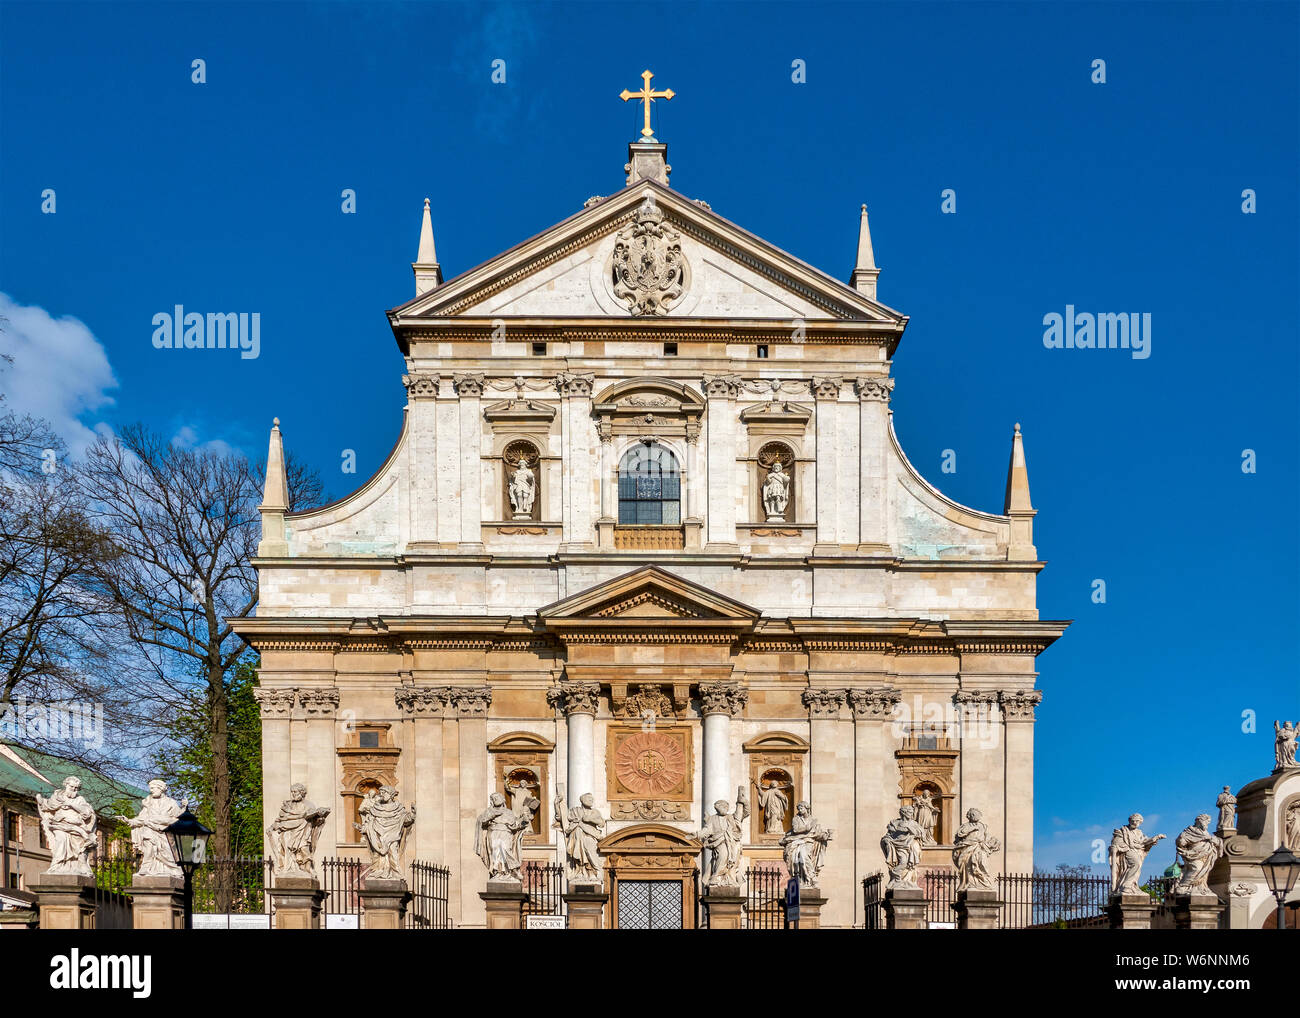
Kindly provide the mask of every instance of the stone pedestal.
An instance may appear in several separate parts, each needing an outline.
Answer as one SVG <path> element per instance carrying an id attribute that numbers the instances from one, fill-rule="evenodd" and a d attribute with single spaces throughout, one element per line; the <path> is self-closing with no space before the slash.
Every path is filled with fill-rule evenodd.
<path id="1" fill-rule="evenodd" d="M 705 906 L 709 930 L 739 930 L 743 928 L 742 920 L 744 900 L 739 887 L 716 885 L 707 888 L 700 900 Z"/>
<path id="2" fill-rule="evenodd" d="M 30 890 L 37 895 L 41 929 L 76 930 L 94 929 L 96 911 L 93 892 L 94 882 L 92 877 L 70 874 L 43 873 L 37 878 L 38 882 Z"/>
<path id="3" fill-rule="evenodd" d="M 133 928 L 139 930 L 171 930 L 184 928 L 184 880 L 180 877 L 135 875 L 130 888 L 133 913 Z"/>
<path id="4" fill-rule="evenodd" d="M 1175 929 L 1195 929 L 1202 930 L 1219 928 L 1220 918 L 1224 908 L 1216 894 L 1174 894 L 1171 898 Z"/>
<path id="5" fill-rule="evenodd" d="M 311 877 L 277 877 L 270 892 L 275 906 L 275 929 L 319 929 L 322 907 L 325 895 L 316 879 Z"/>
<path id="6" fill-rule="evenodd" d="M 528 899 L 527 893 L 523 891 L 521 882 L 516 881 L 488 881 L 486 892 L 480 892 L 479 896 L 484 901 L 486 909 L 486 929 L 518 930 L 522 928 L 523 905 Z"/>
<path id="7" fill-rule="evenodd" d="M 921 889 L 907 888 L 888 888 L 885 892 L 882 904 L 885 915 L 887 929 L 926 929 L 925 915 L 927 904 L 925 893 Z"/>
<path id="8" fill-rule="evenodd" d="M 1107 911 L 1111 929 L 1150 929 L 1155 906 L 1150 896 L 1144 892 L 1118 895 L 1112 893 Z"/>
<path id="9" fill-rule="evenodd" d="M 568 929 L 602 929 L 605 905 L 609 897 L 598 884 L 571 884 L 568 893 L 564 894 L 568 915 Z"/>
<path id="10" fill-rule="evenodd" d="M 405 929 L 406 908 L 412 897 L 405 880 L 398 878 L 377 878 L 365 877 L 359 894 L 362 910 L 362 929 Z"/>
<path id="11" fill-rule="evenodd" d="M 827 899 L 821 893 L 819 888 L 814 886 L 800 887 L 800 899 L 797 925 L 799 929 L 820 929 L 821 910 Z M 793 920 L 790 924 L 791 928 L 795 927 Z"/>
<path id="12" fill-rule="evenodd" d="M 958 892 L 952 907 L 957 916 L 958 929 L 998 929 L 1000 913 L 1003 904 L 998 898 L 997 891 L 990 889 L 969 889 Z"/>

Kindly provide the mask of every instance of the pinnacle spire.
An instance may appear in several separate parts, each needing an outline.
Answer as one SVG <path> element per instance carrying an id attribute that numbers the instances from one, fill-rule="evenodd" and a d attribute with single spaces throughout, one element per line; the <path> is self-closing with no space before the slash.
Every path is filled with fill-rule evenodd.
<path id="1" fill-rule="evenodd" d="M 437 259 L 430 213 L 430 200 L 425 197 L 417 258 L 412 264 L 416 282 L 416 296 L 423 294 L 441 284 L 442 279 L 441 271 Z"/>
<path id="2" fill-rule="evenodd" d="M 870 299 L 876 299 L 876 287 L 879 270 L 876 266 L 868 218 L 867 206 L 862 203 L 856 262 L 851 279 L 851 285 Z"/>
<path id="3" fill-rule="evenodd" d="M 1031 502 L 1026 461 L 1023 446 L 1020 424 L 1015 423 L 1011 455 L 1008 472 L 1004 508 L 1004 514 L 1015 512 L 1032 512 L 1033 508 Z"/>
<path id="4" fill-rule="evenodd" d="M 270 435 L 266 468 L 263 500 L 258 509 L 264 511 L 288 512 L 288 502 L 287 479 L 282 439 L 278 416 L 274 420 Z"/>

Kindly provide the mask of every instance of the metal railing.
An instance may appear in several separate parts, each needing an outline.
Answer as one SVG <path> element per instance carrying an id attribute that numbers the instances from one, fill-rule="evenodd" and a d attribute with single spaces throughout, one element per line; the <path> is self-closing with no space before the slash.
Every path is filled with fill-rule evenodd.
<path id="1" fill-rule="evenodd" d="M 1109 880 L 1106 876 L 1033 873 L 1029 874 L 1000 874 L 995 878 L 1000 905 L 998 927 L 1005 929 L 1042 928 L 1085 928 L 1105 926 L 1109 892 Z M 956 873 L 949 869 L 923 870 L 918 882 L 926 897 L 925 917 L 928 925 L 954 923 L 957 918 L 952 906 L 956 899 Z M 887 874 L 877 872 L 862 881 L 864 919 L 863 928 L 870 930 L 885 929 L 883 905 Z M 1157 903 L 1162 902 L 1166 887 Z"/>
<path id="2" fill-rule="evenodd" d="M 266 892 L 271 880 L 271 860 L 259 856 L 237 856 L 228 858 L 211 858 L 196 868 L 193 877 L 193 913 L 208 914 L 270 915 L 272 911 L 271 897 Z"/>
<path id="3" fill-rule="evenodd" d="M 406 929 L 451 929 L 448 905 L 450 871 L 448 867 L 415 860 L 410 867 L 409 889 L 412 895 L 406 914 Z"/>
<path id="4" fill-rule="evenodd" d="M 365 867 L 359 858 L 327 857 L 320 862 L 320 874 L 321 886 L 325 893 L 322 909 L 326 915 L 350 915 L 360 917 L 362 911 L 360 898 L 361 882 Z"/>
<path id="5" fill-rule="evenodd" d="M 784 895 L 786 881 L 784 867 L 751 865 L 746 874 L 746 906 L 745 929 L 784 929 L 786 925 L 785 918 Z"/>
<path id="6" fill-rule="evenodd" d="M 560 864 L 526 860 L 521 869 L 524 891 L 529 895 L 522 908 L 526 923 L 527 915 L 562 915 L 566 913 L 563 897 L 565 886 L 564 867 Z"/>
<path id="7" fill-rule="evenodd" d="M 95 929 L 133 929 L 133 914 L 132 899 L 126 892 L 133 879 L 133 858 L 128 854 L 117 856 L 96 857 L 91 863 L 94 877 L 94 885 L 92 891 L 95 909 Z"/>

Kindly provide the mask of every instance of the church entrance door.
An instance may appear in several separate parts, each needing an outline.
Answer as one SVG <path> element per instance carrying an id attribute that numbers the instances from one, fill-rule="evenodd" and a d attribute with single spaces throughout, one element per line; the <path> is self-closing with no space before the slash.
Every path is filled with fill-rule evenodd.
<path id="1" fill-rule="evenodd" d="M 604 859 L 612 912 L 609 925 L 616 929 L 687 929 L 695 927 L 698 868 L 700 843 L 680 829 L 665 824 L 647 823 L 623 828 L 600 840 L 599 849 Z"/>
<path id="2" fill-rule="evenodd" d="M 682 929 L 683 903 L 682 887 L 679 881 L 619 880 L 618 887 L 617 913 L 619 929 Z"/>

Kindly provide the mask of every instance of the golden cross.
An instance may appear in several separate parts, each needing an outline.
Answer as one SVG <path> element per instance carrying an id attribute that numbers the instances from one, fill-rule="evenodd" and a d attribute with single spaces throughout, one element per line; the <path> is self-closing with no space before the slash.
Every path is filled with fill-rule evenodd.
<path id="1" fill-rule="evenodd" d="M 651 104 L 654 99 L 661 98 L 671 100 L 675 93 L 670 89 L 662 91 L 652 91 L 650 84 L 653 74 L 649 70 L 645 70 L 641 76 L 644 82 L 642 91 L 632 92 L 625 89 L 620 93 L 620 97 L 625 102 L 634 99 L 641 100 L 644 104 L 644 117 L 645 125 L 641 132 L 644 137 L 649 138 L 654 137 L 651 128 Z"/>

